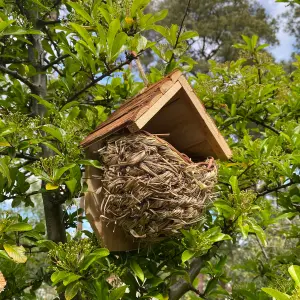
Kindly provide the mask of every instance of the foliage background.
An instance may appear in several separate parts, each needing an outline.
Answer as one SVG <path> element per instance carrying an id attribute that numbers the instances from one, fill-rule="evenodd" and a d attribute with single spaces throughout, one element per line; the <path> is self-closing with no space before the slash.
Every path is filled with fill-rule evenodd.
<path id="1" fill-rule="evenodd" d="M 145 10 L 149 1 L 55 1 L 0 1 L 0 200 L 2 204 L 0 227 L 0 269 L 8 283 L 0 295 L 0 299 L 35 299 L 50 296 L 54 291 L 48 286 L 53 285 L 61 299 L 178 299 L 182 297 L 189 299 L 270 299 L 270 295 L 278 299 L 299 299 L 299 202 L 300 128 L 299 73 L 300 59 L 295 55 L 292 73 L 284 71 L 286 66 L 275 63 L 264 41 L 275 43 L 276 22 L 268 17 L 262 8 L 245 1 L 236 1 L 236 8 L 242 9 L 235 22 L 230 16 L 238 12 L 232 9 L 231 1 L 214 1 L 199 11 L 188 0 L 184 10 L 176 0 L 170 8 L 178 11 L 167 16 L 167 11 L 155 6 L 156 13 Z M 110 253 L 98 243 L 91 232 L 85 230 L 74 232 L 82 215 L 77 203 L 87 188 L 81 179 L 86 165 L 100 166 L 97 161 L 86 160 L 79 146 L 80 141 L 125 100 L 141 91 L 146 83 L 141 81 L 135 63 L 140 56 L 145 65 L 151 56 L 156 58 L 147 68 L 147 81 L 152 84 L 174 69 L 179 68 L 186 74 L 198 95 L 226 138 L 234 153 L 231 161 L 219 163 L 218 199 L 208 208 L 205 220 L 193 228 L 181 231 L 181 235 L 133 252 Z M 220 48 L 212 56 L 195 52 L 190 46 L 198 37 L 197 28 L 201 40 L 210 39 Z M 216 29 L 229 27 L 232 39 L 215 37 Z M 252 25 L 246 30 L 241 29 L 246 21 Z M 163 1 L 161 6 L 170 7 L 171 2 Z M 175 14 L 178 25 L 170 25 Z M 216 14 L 206 19 L 209 10 Z M 255 34 L 263 36 L 261 42 Z"/>

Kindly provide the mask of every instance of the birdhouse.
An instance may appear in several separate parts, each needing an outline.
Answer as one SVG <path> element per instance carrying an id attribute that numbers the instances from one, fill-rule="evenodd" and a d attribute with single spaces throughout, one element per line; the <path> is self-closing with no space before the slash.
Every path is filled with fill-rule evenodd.
<path id="1" fill-rule="evenodd" d="M 81 144 L 86 150 L 87 156 L 91 159 L 100 160 L 103 167 L 99 169 L 92 167 L 87 167 L 85 176 L 88 184 L 88 190 L 85 196 L 85 209 L 86 215 L 92 227 L 104 246 L 113 251 L 122 251 L 137 248 L 140 243 L 158 240 L 177 233 L 180 229 L 191 225 L 200 220 L 207 205 L 213 197 L 213 188 L 216 182 L 217 169 L 213 159 L 227 160 L 231 155 L 231 150 L 187 81 L 180 71 L 175 71 L 160 81 L 150 86 L 141 93 L 126 102 L 104 122 L 99 125 Z"/>

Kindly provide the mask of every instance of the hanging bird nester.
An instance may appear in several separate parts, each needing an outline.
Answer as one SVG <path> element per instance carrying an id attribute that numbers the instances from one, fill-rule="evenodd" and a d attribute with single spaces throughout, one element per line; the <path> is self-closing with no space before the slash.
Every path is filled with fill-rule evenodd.
<path id="1" fill-rule="evenodd" d="M 217 178 L 217 170 L 214 158 L 227 159 L 232 155 L 228 146 L 183 75 L 179 71 L 175 71 L 159 82 L 149 87 L 145 91 L 124 104 L 82 142 L 83 147 L 87 148 L 87 157 L 99 160 L 103 166 L 99 169 L 87 167 L 86 174 L 87 182 L 89 187 L 85 197 L 85 208 L 87 217 L 96 233 L 106 247 L 113 251 L 119 251 L 133 249 L 141 242 L 149 242 L 177 234 L 179 230 L 198 222 L 203 216 L 205 207 L 211 202 L 214 196 L 214 188 Z"/>

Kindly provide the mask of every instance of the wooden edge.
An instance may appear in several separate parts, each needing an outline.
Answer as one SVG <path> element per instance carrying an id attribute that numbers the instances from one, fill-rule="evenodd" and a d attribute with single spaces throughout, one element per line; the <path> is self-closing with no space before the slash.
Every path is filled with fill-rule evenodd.
<path id="1" fill-rule="evenodd" d="M 128 125 L 127 128 L 130 132 L 130 133 L 134 133 L 139 131 L 141 129 L 136 125 L 135 121 L 134 123 Z"/>
<path id="2" fill-rule="evenodd" d="M 103 199 L 103 195 L 100 193 L 96 195 L 96 191 L 101 187 L 101 181 L 93 178 L 93 176 L 100 176 L 101 172 L 97 169 L 91 166 L 86 166 L 86 182 L 88 186 L 88 189 L 85 193 L 85 210 L 86 216 L 93 230 L 103 246 L 107 248 L 111 251 L 126 251 L 138 249 L 139 243 L 133 236 L 129 235 L 119 226 L 113 223 L 108 223 L 105 218 L 101 218 L 102 213 L 105 215 L 101 209 L 101 203 Z"/>
<path id="3" fill-rule="evenodd" d="M 163 83 L 160 87 L 160 90 L 164 95 L 174 84 L 172 80 L 167 80 L 167 81 Z"/>
<path id="4" fill-rule="evenodd" d="M 175 70 L 173 74 L 172 73 L 170 77 L 174 84 L 175 83 L 176 83 L 181 76 L 182 76 L 182 72 L 179 70 Z"/>
<path id="5" fill-rule="evenodd" d="M 96 143 L 108 137 L 108 136 L 113 134 L 124 128 L 125 128 L 132 123 L 132 120 L 127 120 L 127 121 L 121 124 L 117 127 L 113 128 L 113 130 L 106 132 L 106 133 L 99 136 L 99 135 L 98 131 L 102 129 L 103 128 L 96 130 L 88 136 L 82 141 L 80 145 L 85 149 L 89 148 Z"/>
<path id="6" fill-rule="evenodd" d="M 204 106 L 194 92 L 194 91 L 186 79 L 182 74 L 178 80 L 181 84 L 186 93 L 189 97 L 202 119 L 207 128 L 206 134 L 207 134 L 208 141 L 215 152 L 218 158 L 225 160 L 229 159 L 233 155 L 227 143 L 222 135 L 216 126 L 214 122 L 206 111 Z"/>
<path id="7" fill-rule="evenodd" d="M 134 118 L 134 120 L 136 120 L 140 117 L 150 108 L 151 108 L 151 106 L 159 100 L 163 95 L 164 94 L 160 93 L 158 94 L 153 98 L 151 100 L 148 104 L 144 106 L 140 109 L 138 111 Z"/>
<path id="8" fill-rule="evenodd" d="M 136 131 L 142 129 L 159 111 L 166 104 L 182 87 L 182 85 L 178 82 L 176 82 L 159 100 L 155 103 L 142 115 L 132 124 L 131 128 Z"/>

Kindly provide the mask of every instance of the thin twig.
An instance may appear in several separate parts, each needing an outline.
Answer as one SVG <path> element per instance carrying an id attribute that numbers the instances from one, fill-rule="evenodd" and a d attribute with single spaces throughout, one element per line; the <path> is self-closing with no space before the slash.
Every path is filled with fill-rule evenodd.
<path id="1" fill-rule="evenodd" d="M 173 48 L 174 49 L 176 49 L 178 45 L 180 36 L 182 32 L 184 23 L 187 16 L 189 12 L 189 8 L 191 3 L 191 0 L 189 0 L 183 17 L 181 22 L 179 30 L 177 36 L 175 44 Z M 168 66 L 169 66 L 175 57 L 174 52 L 171 57 L 169 63 L 168 61 Z"/>
<path id="2" fill-rule="evenodd" d="M 27 79 L 20 75 L 17 71 L 13 71 L 1 65 L 0 66 L 0 71 L 1 71 L 6 74 L 10 75 L 16 79 L 20 80 L 22 82 L 26 85 L 32 90 L 36 90 L 37 88 L 38 87 Z"/>
<path id="3" fill-rule="evenodd" d="M 266 124 L 263 122 L 250 117 L 247 117 L 247 119 L 255 123 L 272 131 L 278 135 L 280 135 L 280 131 L 271 126 Z"/>
<path id="4" fill-rule="evenodd" d="M 294 183 L 295 182 L 291 181 L 290 182 L 274 188 L 266 190 L 258 194 L 258 197 L 263 196 L 265 195 L 279 190 L 290 186 L 294 184 Z"/>
<path id="5" fill-rule="evenodd" d="M 237 178 L 239 178 L 247 172 L 250 168 L 254 166 L 254 162 L 253 164 L 247 166 L 247 168 L 240 173 Z"/>
<path id="6" fill-rule="evenodd" d="M 44 27 L 46 34 L 50 42 L 54 48 L 57 54 L 57 56 L 60 56 L 60 50 L 58 46 L 54 41 L 51 36 L 51 34 L 48 28 L 46 27 Z"/>
<path id="7" fill-rule="evenodd" d="M 190 290 L 197 294 L 198 296 L 202 298 L 204 296 L 199 292 L 201 291 L 197 290 L 191 283 L 190 288 Z"/>
<path id="8" fill-rule="evenodd" d="M 53 65 L 52 67 L 61 77 L 65 77 L 65 76 L 57 67 Z M 50 63 L 49 60 L 48 61 L 45 57 L 44 60 L 48 65 Z"/>
<path id="9" fill-rule="evenodd" d="M 39 22 L 40 24 L 45 26 L 46 25 L 52 25 L 59 24 L 63 21 L 61 20 L 57 19 L 59 20 L 48 20 L 50 21 L 46 20 L 38 20 L 38 24 Z"/>
<path id="10" fill-rule="evenodd" d="M 16 153 L 15 157 L 28 160 L 33 161 L 38 161 L 39 159 L 33 156 L 28 155 L 20 153 Z"/>
<path id="11" fill-rule="evenodd" d="M 60 56 L 56 59 L 52 61 L 47 65 L 43 66 L 43 68 L 41 69 L 46 70 L 56 64 L 57 64 L 64 59 L 70 56 L 69 54 L 65 54 L 61 56 Z"/>
<path id="12" fill-rule="evenodd" d="M 114 72 L 120 69 L 124 66 L 129 64 L 132 61 L 138 58 L 141 53 L 140 53 L 136 56 L 132 56 L 122 63 L 118 65 L 104 73 L 99 77 L 92 80 L 92 81 L 79 91 L 77 92 L 72 96 L 68 98 L 67 103 L 72 101 L 74 100 L 90 88 L 103 79 L 109 76 Z"/>
<path id="13" fill-rule="evenodd" d="M 29 63 L 29 60 L 25 60 L 9 59 L 4 59 L 2 60 L 0 56 L 1 63 L 4 64 L 20 64 Z"/>
<path id="14" fill-rule="evenodd" d="M 256 239 L 260 247 L 263 254 L 267 261 L 269 260 L 269 258 L 266 252 L 264 247 L 261 242 L 257 236 L 258 235 L 254 235 L 256 236 Z"/>

